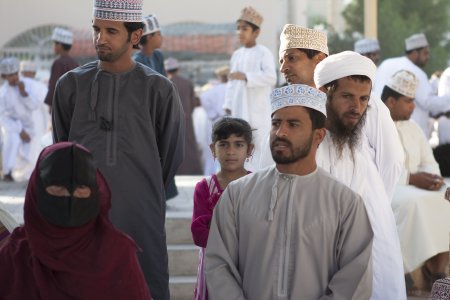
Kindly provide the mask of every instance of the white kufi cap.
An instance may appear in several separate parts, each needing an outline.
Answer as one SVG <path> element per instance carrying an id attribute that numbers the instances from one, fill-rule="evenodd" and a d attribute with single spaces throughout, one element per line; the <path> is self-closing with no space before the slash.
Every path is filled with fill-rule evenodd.
<path id="1" fill-rule="evenodd" d="M 412 72 L 405 70 L 400 70 L 394 74 L 386 85 L 393 90 L 398 93 L 407 97 L 412 98 L 416 98 L 416 90 L 418 85 L 418 81 L 416 77 Z"/>
<path id="2" fill-rule="evenodd" d="M 179 68 L 179 63 L 177 59 L 170 57 L 164 61 L 165 70 L 170 71 L 170 70 L 174 70 Z"/>
<path id="3" fill-rule="evenodd" d="M 0 65 L 0 73 L 3 75 L 8 75 L 16 73 L 20 72 L 19 71 L 19 61 L 14 57 L 9 57 L 1 60 Z"/>
<path id="4" fill-rule="evenodd" d="M 23 72 L 35 72 L 37 71 L 37 67 L 35 63 L 31 61 L 21 61 L 20 64 L 20 70 Z"/>
<path id="5" fill-rule="evenodd" d="M 154 33 L 155 32 L 161 31 L 161 28 L 157 19 L 155 15 L 149 15 L 145 17 L 144 17 L 143 21 L 144 25 L 144 31 L 143 36 Z"/>
<path id="6" fill-rule="evenodd" d="M 429 46 L 428 42 L 426 38 L 425 34 L 421 33 L 417 33 L 419 34 L 415 34 L 405 39 L 405 47 L 406 51 L 408 51 Z"/>
<path id="7" fill-rule="evenodd" d="M 327 98 L 326 94 L 315 88 L 302 84 L 294 84 L 278 88 L 273 90 L 270 97 L 271 99 L 271 112 L 272 114 L 278 110 L 285 107 L 292 106 L 301 106 L 310 108 L 316 110 L 320 112 L 326 116 L 326 104 Z"/>
<path id="8" fill-rule="evenodd" d="M 53 33 L 51 39 L 53 41 L 58 42 L 63 44 L 72 45 L 73 43 L 73 33 L 70 31 L 66 29 L 60 27 L 56 27 L 53 31 Z"/>
<path id="9" fill-rule="evenodd" d="M 354 47 L 354 51 L 361 54 L 372 53 L 379 51 L 380 51 L 380 47 L 379 43 L 377 39 L 368 38 L 364 38 L 359 40 L 355 42 Z"/>
<path id="10" fill-rule="evenodd" d="M 363 75 L 369 77 L 373 84 L 376 72 L 376 66 L 371 59 L 352 51 L 345 51 L 337 54 L 330 55 L 319 63 L 316 67 L 314 73 L 314 81 L 317 88 L 322 87 L 335 80 L 349 76 L 356 75 Z"/>

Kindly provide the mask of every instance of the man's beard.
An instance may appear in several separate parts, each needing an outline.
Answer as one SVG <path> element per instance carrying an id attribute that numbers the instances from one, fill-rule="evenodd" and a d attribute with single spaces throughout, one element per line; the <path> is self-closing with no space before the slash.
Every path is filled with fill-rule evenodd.
<path id="1" fill-rule="evenodd" d="M 313 136 L 312 132 L 309 138 L 303 145 L 299 147 L 293 148 L 292 144 L 289 140 L 282 138 L 275 138 L 271 143 L 271 151 L 273 159 L 277 164 L 289 164 L 294 163 L 304 158 L 309 155 L 312 146 Z M 288 156 L 284 156 L 280 154 L 278 154 L 276 150 L 273 150 L 274 146 L 274 143 L 280 141 L 281 141 L 287 144 L 291 150 L 292 154 Z"/>
<path id="2" fill-rule="evenodd" d="M 124 54 L 128 50 L 130 39 L 128 39 L 126 43 L 119 49 L 115 52 L 109 52 L 104 54 L 100 53 L 96 48 L 98 58 L 100 61 L 109 62 L 114 62 Z"/>
<path id="3" fill-rule="evenodd" d="M 344 147 L 348 145 L 353 157 L 354 150 L 360 145 L 360 139 L 363 127 L 365 123 L 367 111 L 369 107 L 366 110 L 362 115 L 360 120 L 354 127 L 346 126 L 342 121 L 337 115 L 331 106 L 327 102 L 327 123 L 330 125 L 326 128 L 330 131 L 333 144 L 338 154 L 338 158 L 341 158 Z"/>

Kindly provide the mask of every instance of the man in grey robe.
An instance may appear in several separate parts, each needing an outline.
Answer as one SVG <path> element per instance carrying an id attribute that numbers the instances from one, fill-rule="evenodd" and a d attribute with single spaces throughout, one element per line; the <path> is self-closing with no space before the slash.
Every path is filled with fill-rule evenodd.
<path id="1" fill-rule="evenodd" d="M 164 188 L 169 178 L 173 177 L 183 159 L 184 131 L 184 120 L 183 111 L 178 94 L 170 81 L 144 65 L 134 62 L 131 57 L 132 47 L 138 43 L 142 33 L 142 0 L 127 4 L 123 11 L 117 12 L 114 8 L 115 1 L 95 1 L 93 24 L 93 37 L 99 60 L 87 64 L 65 74 L 59 81 L 56 89 L 53 108 L 53 132 L 55 141 L 75 141 L 83 145 L 93 153 L 97 165 L 108 181 L 112 194 L 112 207 L 110 218 L 115 226 L 131 236 L 142 250 L 138 255 L 147 283 L 154 299 L 169 299 L 168 278 L 168 260 L 164 224 L 166 211 Z"/>
<path id="2" fill-rule="evenodd" d="M 373 234 L 364 204 L 360 197 L 316 165 L 315 157 L 317 149 L 325 135 L 326 94 L 306 85 L 295 84 L 272 91 L 272 125 L 270 139 L 271 151 L 276 165 L 244 177 L 231 183 L 224 192 L 215 209 L 206 250 L 206 280 L 210 299 L 370 299 L 372 284 L 371 254 Z"/>

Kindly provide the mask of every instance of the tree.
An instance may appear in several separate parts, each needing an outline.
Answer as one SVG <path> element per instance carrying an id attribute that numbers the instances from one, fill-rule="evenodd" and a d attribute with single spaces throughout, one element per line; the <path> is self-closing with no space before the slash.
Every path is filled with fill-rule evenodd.
<path id="1" fill-rule="evenodd" d="M 399 56 L 404 55 L 404 39 L 412 34 L 423 32 L 427 37 L 430 46 L 431 54 L 431 58 L 425 69 L 429 75 L 435 71 L 444 69 L 447 65 L 449 59 L 450 45 L 450 41 L 444 36 L 450 32 L 450 1 L 446 0 L 378 0 L 378 37 L 381 47 L 381 51 L 383 58 Z M 343 11 L 343 16 L 347 23 L 348 28 L 344 34 L 349 37 L 354 36 L 354 32 L 364 33 L 364 0 L 352 0 Z"/>

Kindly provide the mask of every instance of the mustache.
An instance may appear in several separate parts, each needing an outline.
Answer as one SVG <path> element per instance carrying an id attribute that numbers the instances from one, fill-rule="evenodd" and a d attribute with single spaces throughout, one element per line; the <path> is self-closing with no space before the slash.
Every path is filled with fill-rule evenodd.
<path id="1" fill-rule="evenodd" d="M 352 111 L 344 113 L 344 116 L 356 117 L 361 118 L 362 115 L 361 114 L 354 111 Z"/>
<path id="2" fill-rule="evenodd" d="M 289 140 L 282 138 L 276 137 L 278 138 L 276 138 L 271 142 L 271 146 L 274 147 L 275 145 L 275 143 L 280 142 L 287 144 L 288 146 L 292 146 L 292 144 Z"/>
<path id="3" fill-rule="evenodd" d="M 111 50 L 110 47 L 103 45 L 97 45 L 94 47 L 98 50 Z"/>

